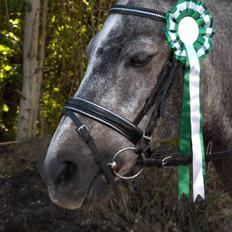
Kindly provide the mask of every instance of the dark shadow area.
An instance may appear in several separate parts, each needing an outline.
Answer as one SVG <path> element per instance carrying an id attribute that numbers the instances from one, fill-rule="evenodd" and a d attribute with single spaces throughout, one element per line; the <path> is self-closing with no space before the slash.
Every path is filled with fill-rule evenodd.
<path id="1" fill-rule="evenodd" d="M 215 173 L 213 168 L 209 167 L 207 190 L 207 200 L 200 204 L 193 204 L 191 200 L 187 200 L 179 202 L 177 199 L 177 181 L 175 169 L 165 170 L 148 170 L 138 179 L 132 182 L 120 184 L 123 194 L 123 200 L 117 203 L 115 199 L 103 205 L 97 205 L 93 207 L 83 207 L 82 209 L 74 211 L 62 209 L 54 205 L 49 199 L 46 188 L 42 181 L 38 170 L 47 146 L 49 139 L 42 139 L 26 141 L 21 143 L 6 143 L 0 145 L 0 168 L 1 172 L 0 183 L 0 231 L 9 232 L 18 232 L 23 231 L 27 232 L 48 231 L 82 231 L 80 232 L 95 231 L 99 232 L 110 231 L 147 232 L 151 231 L 158 232 L 165 231 L 170 232 L 201 231 L 217 232 L 230 231 L 232 220 L 232 201 L 224 191 L 219 179 Z"/>

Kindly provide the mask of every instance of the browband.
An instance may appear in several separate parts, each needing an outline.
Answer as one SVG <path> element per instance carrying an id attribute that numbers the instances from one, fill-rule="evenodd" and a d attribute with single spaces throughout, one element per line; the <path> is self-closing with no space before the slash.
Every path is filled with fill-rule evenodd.
<path id="1" fill-rule="evenodd" d="M 136 16 L 149 18 L 154 20 L 154 19 L 159 21 L 166 22 L 166 13 L 160 11 L 148 9 L 146 8 L 130 6 L 122 5 L 117 4 L 112 6 L 109 12 L 111 14 L 119 14 L 132 15 Z"/>

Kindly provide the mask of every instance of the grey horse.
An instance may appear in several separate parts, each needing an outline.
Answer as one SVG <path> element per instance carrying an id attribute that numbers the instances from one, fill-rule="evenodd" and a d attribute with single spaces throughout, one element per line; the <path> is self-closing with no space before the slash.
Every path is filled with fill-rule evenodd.
<path id="1" fill-rule="evenodd" d="M 114 14 L 109 16 L 100 32 L 94 36 L 88 46 L 89 62 L 85 76 L 75 96 L 91 101 L 108 109 L 128 119 L 132 122 L 156 83 L 160 73 L 169 58 L 171 50 L 165 42 L 165 36 L 163 32 L 164 23 L 134 16 Z M 112 191 L 103 174 L 97 174 L 99 170 L 93 155 L 78 135 L 74 124 L 69 117 L 63 117 L 51 141 L 44 164 L 46 179 L 50 197 L 53 202 L 63 207 L 73 209 L 79 208 L 85 203 L 90 203 L 102 200 Z M 214 16 L 214 24 L 217 30 L 214 40 L 214 52 L 204 60 L 202 64 L 203 90 L 203 103 L 204 133 L 205 145 L 211 141 L 215 152 L 232 148 L 232 82 L 231 78 L 232 66 L 232 47 L 230 43 L 232 13 L 232 3 L 228 0 L 217 1 L 213 0 L 204 0 L 207 6 Z M 165 111 L 165 117 L 160 119 L 152 139 L 152 144 L 155 148 L 164 140 L 178 136 L 180 131 L 180 119 L 184 69 L 181 67 L 176 71 L 174 85 L 167 100 Z M 107 127 L 83 116 L 80 116 L 83 123 L 87 124 L 103 157 L 107 160 L 112 160 L 112 156 L 121 148 L 133 145 L 126 138 Z M 177 3 L 173 0 L 119 0 L 119 4 L 150 8 L 166 12 Z M 229 192 L 232 193 L 231 173 L 232 161 L 228 160 L 215 163 L 216 168 Z M 135 165 L 136 157 L 133 152 L 127 151 L 122 158 L 123 163 L 120 174 L 126 173 Z M 65 171 L 66 181 L 55 181 Z M 139 125 L 143 129 L 148 118 L 146 117 Z M 62 170 L 63 161 L 70 164 Z"/>

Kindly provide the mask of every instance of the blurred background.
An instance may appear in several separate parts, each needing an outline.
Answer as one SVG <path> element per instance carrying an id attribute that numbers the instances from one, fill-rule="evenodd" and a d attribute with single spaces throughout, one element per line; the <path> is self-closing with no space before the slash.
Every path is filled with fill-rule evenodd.
<path id="1" fill-rule="evenodd" d="M 50 139 L 61 117 L 63 106 L 66 100 L 75 93 L 84 74 L 87 64 L 86 47 L 93 35 L 100 30 L 114 0 L 0 0 L 0 162 L 0 231 L 129 231 L 152 231 L 156 232 L 171 231 L 175 232 L 182 231 L 207 231 L 212 232 L 231 231 L 232 221 L 232 201 L 224 189 L 212 165 L 208 167 L 207 190 L 207 200 L 200 204 L 194 204 L 189 200 L 177 201 L 177 169 L 163 170 L 148 170 L 138 180 L 121 184 L 123 195 L 123 200 L 118 203 L 115 199 L 100 206 L 92 207 L 86 207 L 77 211 L 70 211 L 58 208 L 50 202 L 39 174 L 39 170 Z"/>

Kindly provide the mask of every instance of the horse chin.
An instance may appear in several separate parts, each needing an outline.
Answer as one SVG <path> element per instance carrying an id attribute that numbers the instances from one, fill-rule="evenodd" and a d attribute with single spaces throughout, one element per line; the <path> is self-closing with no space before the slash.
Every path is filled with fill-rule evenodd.
<path id="1" fill-rule="evenodd" d="M 57 191 L 56 192 L 52 190 L 48 189 L 49 195 L 50 200 L 56 205 L 62 208 L 67 209 L 73 210 L 81 208 L 85 199 L 85 195 L 82 199 L 78 200 L 74 198 L 69 197 L 71 196 L 66 196 L 61 193 Z"/>
<path id="2" fill-rule="evenodd" d="M 111 198 L 111 194 L 110 193 L 112 192 L 109 185 L 106 181 L 104 176 L 100 174 L 98 174 L 91 182 L 89 187 L 85 194 L 82 196 L 76 195 L 76 197 L 74 192 L 73 190 L 73 195 L 65 195 L 61 192 L 57 191 L 54 191 L 52 188 L 48 189 L 49 195 L 50 198 L 53 203 L 62 208 L 75 210 L 80 208 L 85 205 L 97 206 L 101 205 L 109 199 Z"/>
<path id="3" fill-rule="evenodd" d="M 97 205 L 95 206 L 101 205 L 111 199 L 112 195 L 113 195 L 112 192 L 110 185 L 106 182 L 105 176 L 99 174 L 92 183 L 86 196 L 84 201 L 83 204 L 88 205 L 92 205 L 90 206 Z"/>

